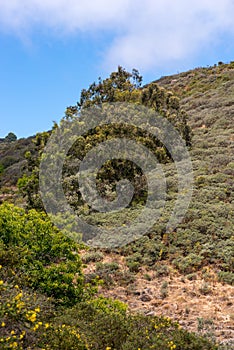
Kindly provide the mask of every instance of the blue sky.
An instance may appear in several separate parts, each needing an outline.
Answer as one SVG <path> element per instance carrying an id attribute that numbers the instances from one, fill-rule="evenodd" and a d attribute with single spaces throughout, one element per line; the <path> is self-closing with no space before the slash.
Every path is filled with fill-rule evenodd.
<path id="1" fill-rule="evenodd" d="M 129 70 L 136 67 L 144 77 L 144 82 L 148 82 L 162 76 L 184 71 L 199 66 L 213 65 L 219 61 L 228 62 L 234 60 L 234 27 L 233 23 L 234 11 L 234 4 L 232 0 L 215 1 L 207 0 L 188 1 L 184 0 L 144 0 L 120 0 L 113 2 L 105 0 L 88 1 L 80 0 L 10 0 L 0 0 L 0 137 L 6 136 L 11 130 L 19 137 L 26 137 L 41 131 L 50 129 L 54 120 L 59 121 L 63 115 L 66 107 L 77 102 L 82 88 L 86 88 L 100 76 L 104 78 L 120 64 Z"/>

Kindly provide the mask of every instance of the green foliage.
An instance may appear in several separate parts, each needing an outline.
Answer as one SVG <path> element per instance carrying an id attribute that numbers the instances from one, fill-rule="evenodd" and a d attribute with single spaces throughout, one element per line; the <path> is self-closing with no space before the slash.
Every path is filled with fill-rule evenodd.
<path id="1" fill-rule="evenodd" d="M 219 348 L 206 339 L 181 329 L 177 323 L 173 323 L 169 318 L 144 316 L 139 314 L 129 314 L 126 305 L 119 301 L 101 297 L 80 302 L 71 308 L 62 308 L 56 314 L 51 300 L 40 294 L 22 289 L 13 281 L 5 281 L 0 278 L 0 294 L 1 298 L 0 309 L 0 346 L 2 350 L 11 348 L 20 349 L 37 349 L 63 350 L 72 349 L 77 350 L 121 349 L 125 350 L 146 349 L 172 350 L 176 349 L 201 350 L 215 350 Z M 7 267 L 0 266 L 0 275 L 5 275 Z"/>
<path id="2" fill-rule="evenodd" d="M 225 271 L 220 271 L 218 274 L 219 281 L 227 283 L 231 285 L 234 285 L 234 274 L 233 272 Z"/>
<path id="3" fill-rule="evenodd" d="M 118 263 L 115 262 L 107 263 L 98 262 L 96 265 L 96 271 L 102 272 L 111 273 L 119 269 L 119 267 Z"/>
<path id="4" fill-rule="evenodd" d="M 156 272 L 156 276 L 159 277 L 164 276 L 168 276 L 169 272 L 169 269 L 167 265 L 163 265 L 160 263 L 161 264 L 157 263 L 156 263 L 154 267 L 154 269 Z"/>
<path id="5" fill-rule="evenodd" d="M 105 102 L 114 102 L 119 101 L 121 93 L 130 94 L 141 86 L 142 78 L 139 73 L 136 69 L 132 69 L 132 73 L 128 72 L 120 66 L 118 66 L 118 71 L 111 73 L 110 77 L 104 80 L 103 81 L 100 77 L 97 85 L 95 82 L 87 89 L 83 89 L 81 93 L 80 100 L 77 107 L 75 106 L 67 108 L 67 116 L 73 115 L 75 111 L 76 114 L 79 109 L 89 107 L 94 104 L 95 105 L 99 105 Z"/>
<path id="6" fill-rule="evenodd" d="M 44 132 L 42 133 L 38 133 L 33 140 L 33 147 L 32 151 L 27 151 L 25 154 L 25 158 L 27 161 L 27 172 L 20 178 L 18 180 L 17 184 L 19 191 L 24 198 L 26 198 L 27 204 L 27 208 L 29 209 L 44 210 L 44 207 L 41 198 L 39 194 L 39 167 L 43 150 L 50 136 L 50 132 Z"/>
<path id="7" fill-rule="evenodd" d="M 95 106 L 97 114 L 107 102 L 125 102 L 145 106 L 166 118 L 172 123 L 186 141 L 188 146 L 191 142 L 191 134 L 187 122 L 187 116 L 185 112 L 181 110 L 178 98 L 171 93 L 153 83 L 140 89 L 142 79 L 136 69 L 130 73 L 119 67 L 117 72 L 111 73 L 110 77 L 104 80 L 99 79 L 100 82 L 91 84 L 87 90 L 82 90 L 80 101 L 77 105 L 67 108 L 66 114 L 60 124 L 69 139 L 71 131 L 71 122 L 75 119 L 83 123 L 82 113 L 87 107 Z M 69 151 L 63 166 L 63 187 L 67 199 L 70 205 L 80 214 L 90 214 L 93 210 L 85 205 L 81 195 L 76 176 L 80 163 L 89 150 L 102 142 L 115 138 L 120 138 L 127 137 L 144 145 L 154 153 L 159 160 L 164 163 L 170 161 L 171 155 L 160 141 L 138 128 L 128 125 L 119 124 L 117 122 L 110 125 L 105 125 L 94 129 L 76 139 Z M 133 199 L 129 206 L 135 206 L 144 204 L 147 196 L 147 186 L 144 175 L 139 167 L 131 161 L 118 159 L 114 159 L 105 163 L 98 173 L 97 180 L 97 188 L 101 196 L 110 201 L 116 198 L 116 183 L 124 178 L 128 179 L 133 185 L 135 190 Z M 28 207 L 43 210 L 43 206 L 40 199 L 38 184 L 38 169 L 41 158 L 42 151 L 49 137 L 49 133 L 43 133 L 37 135 L 34 141 L 36 158 L 31 152 L 26 154 L 28 165 L 28 173 L 23 181 L 19 180 L 18 185 L 21 193 L 26 198 Z M 123 113 L 129 113 L 129 109 L 122 105 Z"/>
<path id="8" fill-rule="evenodd" d="M 9 132 L 7 136 L 6 135 L 5 139 L 7 142 L 12 142 L 17 140 L 17 136 L 12 132 Z"/>
<path id="9" fill-rule="evenodd" d="M 1 159 L 0 163 L 4 168 L 4 173 L 2 173 L 0 186 L 16 185 L 18 178 L 22 176 L 23 172 L 25 169 L 25 160 L 24 155 L 26 150 L 30 150 L 32 147 L 32 138 L 25 139 L 20 139 L 13 142 L 0 142 L 0 159 Z"/>
<path id="10" fill-rule="evenodd" d="M 168 295 L 168 282 L 164 281 L 161 286 L 160 291 L 160 295 L 162 299 L 166 298 Z"/>
<path id="11" fill-rule="evenodd" d="M 218 347 L 206 339 L 187 332 L 181 329 L 177 323 L 173 323 L 170 319 L 161 317 L 152 317 L 129 313 L 126 305 L 119 301 L 102 297 L 90 298 L 93 289 L 83 283 L 83 277 L 81 269 L 81 261 L 77 252 L 77 245 L 54 228 L 45 214 L 32 210 L 26 213 L 24 209 L 8 204 L 2 204 L 0 208 L 0 330 L 0 346 L 2 350 L 13 348 L 21 350 L 26 349 L 41 349 L 60 350 L 76 349 L 80 350 L 119 349 L 133 350 L 138 349 L 146 350 L 150 348 L 162 350 L 185 349 L 196 350 L 201 349 L 214 350 Z M 103 263 L 97 262 L 97 268 L 98 272 L 110 274 L 119 272 L 119 267 L 117 263 Z"/>
<path id="12" fill-rule="evenodd" d="M 152 317 L 135 314 L 133 315 L 127 312 L 125 305 L 119 302 L 104 298 L 99 298 L 88 302 L 78 304 L 71 309 L 64 313 L 64 315 L 56 319 L 56 323 L 60 325 L 64 325 L 64 327 L 75 328 L 81 339 L 85 339 L 88 349 L 98 350 L 100 349 L 133 350 L 138 349 L 145 350 L 152 349 L 163 350 L 167 349 L 170 350 L 177 349 L 182 350 L 186 349 L 195 350 L 206 349 L 214 350 L 218 348 L 208 340 L 189 333 L 181 329 L 177 323 L 173 323 L 169 318 L 157 317 Z M 64 346 L 58 348 L 66 349 Z M 56 333 L 51 336 L 56 337 Z"/>
<path id="13" fill-rule="evenodd" d="M 9 167 L 15 163 L 17 162 L 17 158 L 14 156 L 8 156 L 4 157 L 1 161 L 1 165 L 2 164 L 4 168 L 8 168 Z"/>
<path id="14" fill-rule="evenodd" d="M 89 252 L 82 257 L 82 259 L 83 263 L 88 264 L 86 263 L 93 262 L 98 262 L 103 260 L 104 256 L 101 252 L 97 251 L 92 251 L 94 252 Z"/>
<path id="15" fill-rule="evenodd" d="M 97 262 L 96 265 L 96 270 L 95 272 L 98 277 L 99 278 L 103 281 L 105 285 L 110 285 L 113 283 L 113 279 L 116 275 L 119 269 L 119 267 L 118 263 L 114 262 L 108 263 Z"/>
<path id="16" fill-rule="evenodd" d="M 83 293 L 83 277 L 81 269 L 81 260 L 77 252 L 78 246 L 54 227 L 45 214 L 32 210 L 27 213 L 22 209 L 9 205 L 5 204 L 0 207 L 0 264 L 8 266 L 20 275 L 20 283 L 33 288 L 54 297 L 58 303 L 69 305 L 81 300 Z"/>
<path id="17" fill-rule="evenodd" d="M 128 266 L 130 271 L 133 272 L 138 272 L 140 267 L 141 267 L 142 261 L 142 257 L 140 253 L 138 252 L 137 252 L 133 254 L 128 257 L 127 256 L 126 262 L 127 260 L 127 266 Z"/>
<path id="18" fill-rule="evenodd" d="M 198 268 L 202 266 L 202 264 L 203 258 L 197 254 L 191 253 L 185 257 L 178 257 L 177 259 L 173 260 L 173 264 L 183 273 L 192 273 L 192 272 L 197 270 Z"/>
<path id="19" fill-rule="evenodd" d="M 116 281 L 121 285 L 126 286 L 134 281 L 135 273 L 142 267 L 155 270 L 156 277 L 168 276 L 169 269 L 165 266 L 171 263 L 190 280 L 196 279 L 197 271 L 204 266 L 211 265 L 217 272 L 219 281 L 233 285 L 233 273 L 234 269 L 233 208 L 234 192 L 233 181 L 234 169 L 232 144 L 233 140 L 233 95 L 234 63 L 205 68 L 200 68 L 172 77 L 167 77 L 140 89 L 127 72 L 119 69 L 111 80 L 102 80 L 90 89 L 83 91 L 83 99 L 78 106 L 67 108 L 66 120 L 76 118 L 84 106 L 111 101 L 124 101 L 144 105 L 156 109 L 171 118 L 189 144 L 191 140 L 191 134 L 187 125 L 193 129 L 193 143 L 190 152 L 193 161 L 195 181 L 193 198 L 188 211 L 183 221 L 174 232 L 166 233 L 163 225 L 167 222 L 177 195 L 176 169 L 169 161 L 169 155 L 156 143 L 155 153 L 163 165 L 167 182 L 167 202 L 159 222 L 152 228 L 148 236 L 120 249 L 119 253 L 125 255 L 131 272 L 113 268 L 104 264 L 89 277 L 91 285 L 99 273 L 106 284 Z M 160 321 L 155 321 L 156 328 L 150 326 L 151 317 L 138 316 L 112 311 L 107 314 L 108 305 L 105 309 L 100 302 L 92 303 L 80 302 L 83 293 L 73 299 L 79 302 L 71 309 L 65 309 L 64 305 L 70 305 L 77 270 L 80 275 L 80 261 L 76 271 L 74 257 L 66 258 L 77 249 L 71 245 L 70 254 L 65 252 L 55 238 L 57 230 L 49 228 L 47 219 L 36 212 L 34 221 L 22 209 L 3 211 L 2 206 L 0 210 L 1 219 L 0 262 L 3 266 L 1 279 L 4 287 L 9 286 L 1 296 L 0 309 L 8 328 L 0 327 L 0 338 L 4 338 L 3 349 L 9 349 L 9 343 L 14 343 L 14 334 L 10 334 L 13 329 L 16 333 L 18 342 L 24 328 L 30 333 L 27 338 L 31 343 L 23 343 L 23 348 L 40 346 L 49 349 L 104 349 L 109 347 L 128 350 L 156 348 L 161 349 L 171 349 L 175 344 L 177 349 L 217 349 L 209 341 L 170 325 L 163 328 Z M 69 202 L 91 223 L 98 223 L 99 227 L 106 227 L 130 222 L 138 215 L 145 200 L 145 191 L 139 191 L 145 185 L 139 171 L 127 163 L 125 169 L 137 174 L 140 181 L 133 182 L 138 191 L 138 202 L 126 211 L 109 215 L 92 212 L 88 206 L 83 204 L 74 189 L 76 168 L 72 162 L 79 156 L 84 157 L 88 150 L 98 143 L 106 140 L 106 134 L 112 132 L 113 137 L 118 136 L 118 130 L 105 128 L 97 131 L 96 136 L 88 134 L 81 137 L 72 148 L 64 165 L 64 187 Z M 7 166 L 1 176 L 1 183 L 13 183 L 20 175 L 25 163 L 21 155 L 26 151 L 27 169 L 25 176 L 19 182 L 20 190 L 27 200 L 29 208 L 43 209 L 38 192 L 38 168 L 42 152 L 50 133 L 37 134 L 34 143 L 29 140 L 20 140 L 10 143 L 0 143 L 0 158 Z M 33 324 L 25 325 L 24 312 L 20 313 L 21 325 L 16 311 L 12 310 L 12 301 L 17 295 L 14 289 L 15 284 L 19 285 L 29 302 L 25 301 L 25 312 L 34 310 L 39 305 L 34 303 L 40 298 L 38 291 L 55 297 L 55 303 L 60 303 L 60 316 L 50 322 L 46 319 L 48 306 L 37 316 L 39 322 L 47 323 L 51 325 L 36 338 Z M 112 201 L 114 194 L 113 180 L 121 175 L 115 170 L 124 163 L 108 163 L 101 171 L 97 180 L 100 191 L 107 198 Z M 127 129 L 139 141 L 154 147 L 154 141 L 137 130 Z M 200 289 L 201 294 L 210 293 L 207 275 L 203 274 L 204 282 Z M 89 253 L 84 260 L 98 262 L 102 255 Z M 97 99 L 103 85 L 108 94 Z M 199 331 L 207 326 L 204 320 L 199 320 Z M 49 243 L 38 231 L 49 233 Z M 39 321 L 39 316 L 43 318 L 45 312 L 45 321 Z M 40 309 L 45 303 L 40 299 Z M 183 108 L 189 116 L 189 120 L 183 112 Z M 166 287 L 161 289 L 162 298 Z M 37 224 L 41 219 L 45 224 Z M 182 99 L 179 104 L 176 96 Z M 7 295 L 10 301 L 7 307 Z"/>
<path id="20" fill-rule="evenodd" d="M 0 266 L 0 346 L 1 349 L 26 349 L 35 348 L 39 345 L 44 333 L 49 326 L 49 321 L 55 314 L 54 309 L 52 304 L 52 300 L 40 294 L 27 290 L 29 289 L 23 290 L 13 281 L 8 282 L 1 279 L 6 273 L 6 266 Z"/>

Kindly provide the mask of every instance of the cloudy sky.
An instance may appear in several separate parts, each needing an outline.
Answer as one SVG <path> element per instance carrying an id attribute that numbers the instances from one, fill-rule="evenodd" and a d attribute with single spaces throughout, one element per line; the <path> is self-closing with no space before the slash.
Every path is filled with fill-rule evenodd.
<path id="1" fill-rule="evenodd" d="M 4 137 L 11 130 L 19 137 L 28 136 L 50 128 L 53 120 L 58 121 L 63 115 L 65 108 L 76 103 L 79 98 L 80 90 L 87 87 L 100 76 L 104 78 L 120 64 L 127 69 L 137 68 L 144 77 L 144 83 L 162 76 L 184 71 L 199 66 L 213 65 L 219 61 L 228 62 L 234 60 L 234 0 L 176 0 L 108 0 L 0 0 L 0 137 Z"/>

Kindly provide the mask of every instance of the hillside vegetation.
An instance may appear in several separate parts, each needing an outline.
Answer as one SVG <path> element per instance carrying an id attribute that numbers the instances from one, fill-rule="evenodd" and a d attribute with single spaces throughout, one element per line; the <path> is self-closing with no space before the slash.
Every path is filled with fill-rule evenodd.
<path id="1" fill-rule="evenodd" d="M 135 139 L 150 147 L 161 161 L 167 181 L 167 198 L 164 210 L 160 219 L 146 236 L 121 248 L 101 250 L 89 248 L 82 244 L 75 243 L 60 232 L 53 226 L 44 212 L 38 189 L 39 164 L 44 147 L 50 137 L 50 132 L 38 134 L 32 143 L 31 139 L 14 141 L 9 148 L 4 143 L 0 144 L 0 163 L 4 168 L 1 174 L 1 200 L 20 204 L 24 209 L 3 202 L 0 208 L 0 316 L 0 345 L 4 349 L 95 349 L 100 350 L 197 349 L 231 349 L 233 345 L 234 307 L 234 234 L 233 198 L 234 180 L 234 100 L 234 63 L 221 64 L 217 66 L 197 69 L 169 77 L 164 77 L 142 88 L 139 73 L 134 70 L 132 74 L 120 68 L 107 79 L 82 91 L 81 98 L 77 106 L 68 107 L 63 123 L 77 117 L 80 109 L 106 102 L 121 102 L 140 103 L 161 113 L 170 120 L 185 139 L 190 151 L 194 172 L 194 184 L 193 197 L 188 210 L 181 224 L 170 234 L 165 232 L 165 227 L 176 199 L 178 183 L 175 166 L 163 145 L 136 129 L 124 129 L 127 134 L 134 134 Z M 119 136 L 119 129 L 114 127 L 87 134 L 71 149 L 63 170 L 63 178 L 67 199 L 71 206 L 89 222 L 104 228 L 122 224 L 127 225 L 141 210 L 145 203 L 146 190 L 144 178 L 138 168 L 126 162 L 107 164 L 99 176 L 98 185 L 101 193 L 112 200 L 115 190 L 114 181 L 127 173 L 132 182 L 137 176 L 135 196 L 130 206 L 124 211 L 109 215 L 95 212 L 83 202 L 74 181 L 75 172 L 79 164 L 75 163 L 76 158 L 104 139 L 106 135 Z M 20 193 L 9 197 L 7 192 L 13 191 L 17 180 Z"/>

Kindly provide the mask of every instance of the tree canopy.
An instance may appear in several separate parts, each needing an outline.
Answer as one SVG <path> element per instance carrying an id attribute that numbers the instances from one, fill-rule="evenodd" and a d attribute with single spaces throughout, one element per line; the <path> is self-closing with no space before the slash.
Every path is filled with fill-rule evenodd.
<path id="1" fill-rule="evenodd" d="M 101 109 L 104 104 L 109 103 L 121 102 L 144 106 L 158 113 L 163 117 L 170 121 L 184 139 L 187 145 L 191 145 L 191 134 L 190 129 L 187 123 L 187 115 L 180 107 L 179 99 L 175 95 L 154 83 L 141 87 L 142 81 L 142 77 L 135 68 L 130 72 L 126 71 L 123 67 L 119 66 L 117 72 L 112 72 L 108 78 L 104 79 L 99 78 L 97 83 L 95 82 L 90 85 L 88 89 L 83 89 L 81 93 L 79 101 L 75 106 L 71 106 L 67 108 L 65 115 L 60 124 L 64 122 L 78 118 L 82 118 L 82 112 L 88 108 L 94 106 Z M 76 175 L 79 168 L 79 164 L 90 149 L 104 141 L 117 137 L 127 137 L 141 143 L 153 152 L 160 162 L 168 162 L 172 157 L 167 149 L 160 141 L 143 131 L 130 125 L 119 125 L 116 120 L 114 124 L 98 127 L 79 137 L 70 149 L 63 167 L 63 187 L 66 193 L 69 203 L 78 211 L 84 205 L 81 196 L 77 182 Z M 117 182 L 126 177 L 131 182 L 135 189 L 134 201 L 144 202 L 147 188 L 144 176 L 138 166 L 132 162 L 120 159 L 116 159 L 111 161 L 106 162 L 100 170 L 97 179 L 97 186 L 101 195 L 110 200 L 113 200 Z M 43 208 L 41 203 L 38 189 L 39 183 L 38 179 L 39 173 L 40 156 L 49 137 L 49 133 L 45 133 L 36 135 L 35 145 L 37 157 L 31 154 L 26 155 L 29 167 L 29 172 L 25 177 L 18 182 L 21 190 L 26 196 L 30 208 L 34 207 L 38 209 Z M 55 124 L 54 128 L 59 127 Z"/>
<path id="2" fill-rule="evenodd" d="M 5 139 L 7 142 L 12 142 L 17 140 L 17 136 L 12 132 L 9 132 L 7 136 L 6 135 Z"/>

